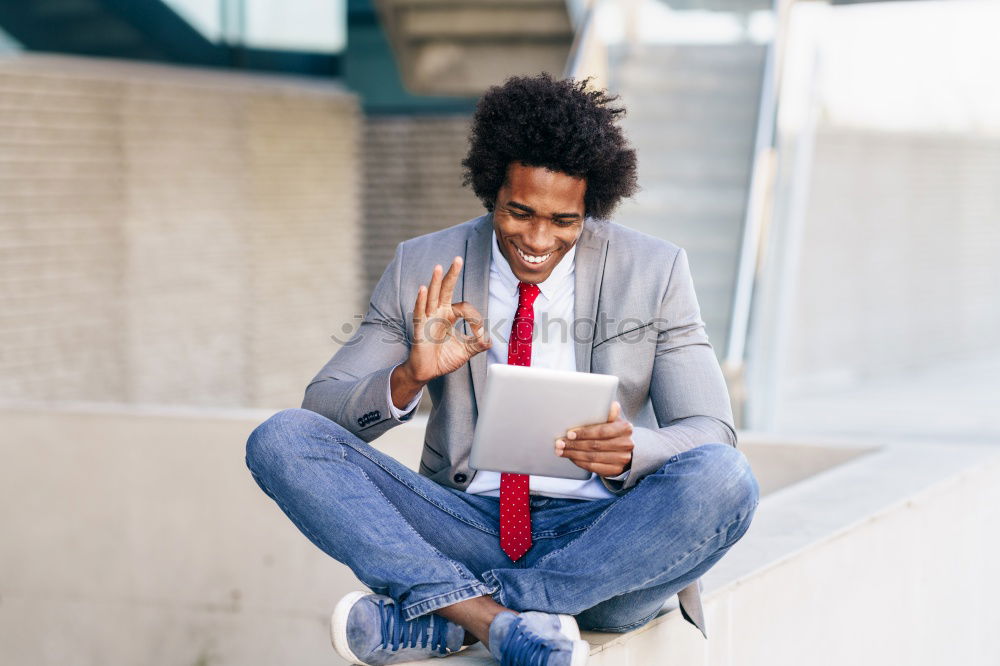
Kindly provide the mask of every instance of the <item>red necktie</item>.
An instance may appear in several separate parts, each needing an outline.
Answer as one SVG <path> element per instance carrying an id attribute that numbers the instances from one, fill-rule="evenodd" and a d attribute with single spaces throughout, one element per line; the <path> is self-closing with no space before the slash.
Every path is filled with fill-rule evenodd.
<path id="1" fill-rule="evenodd" d="M 526 553 L 532 545 L 529 494 L 529 474 L 502 473 L 500 485 L 500 546 L 512 561 L 516 561 Z M 508 344 L 508 364 L 526 366 L 531 366 L 531 349 L 534 313 L 533 304 L 540 291 L 537 285 L 520 282 L 518 286 L 519 292 L 519 300 Z"/>

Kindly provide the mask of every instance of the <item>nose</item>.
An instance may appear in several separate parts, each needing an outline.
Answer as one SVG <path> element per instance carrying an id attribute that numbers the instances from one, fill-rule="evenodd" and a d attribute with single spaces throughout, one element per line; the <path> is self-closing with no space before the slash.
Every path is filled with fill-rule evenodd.
<path id="1" fill-rule="evenodd" d="M 554 245 L 551 231 L 546 221 L 540 221 L 533 224 L 527 233 L 523 237 L 524 250 L 532 254 L 539 255 L 545 254 L 551 251 Z"/>

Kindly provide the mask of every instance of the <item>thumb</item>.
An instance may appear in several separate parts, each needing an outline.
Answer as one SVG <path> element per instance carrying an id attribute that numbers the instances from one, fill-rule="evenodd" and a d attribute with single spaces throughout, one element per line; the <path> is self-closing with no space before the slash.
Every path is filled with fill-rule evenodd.
<path id="1" fill-rule="evenodd" d="M 617 401 L 613 401 L 610 409 L 608 423 L 616 421 L 619 417 L 620 413 L 620 403 Z"/>

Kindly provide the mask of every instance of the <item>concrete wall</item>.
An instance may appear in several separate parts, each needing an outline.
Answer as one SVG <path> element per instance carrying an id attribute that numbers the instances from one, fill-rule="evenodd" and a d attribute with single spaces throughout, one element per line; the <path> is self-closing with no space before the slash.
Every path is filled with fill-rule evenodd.
<path id="1" fill-rule="evenodd" d="M 360 294 L 360 170 L 356 168 L 361 129 L 356 99 L 335 85 L 308 80 L 247 75 L 89 59 L 25 55 L 0 59 L 0 332 L 0 400 L 75 400 L 202 405 L 285 406 L 299 403 L 306 382 L 336 348 L 329 336 L 368 299 Z"/>
<path id="2" fill-rule="evenodd" d="M 848 385 L 854 381 L 1000 350 L 1000 303 L 995 286 L 1000 283 L 1000 188 L 1000 138 L 965 134 L 893 133 L 824 125 L 818 130 L 791 318 L 784 378 L 787 391 Z"/>
<path id="3" fill-rule="evenodd" d="M 41 411 L 4 412 L 0 452 L 5 460 L 0 487 L 0 521 L 5 535 L 0 544 L 0 663 L 41 666 L 45 664 L 201 666 L 223 664 L 333 664 L 326 625 L 336 599 L 359 585 L 350 572 L 314 547 L 258 488 L 244 465 L 244 444 L 249 433 L 265 414 L 164 416 Z"/>

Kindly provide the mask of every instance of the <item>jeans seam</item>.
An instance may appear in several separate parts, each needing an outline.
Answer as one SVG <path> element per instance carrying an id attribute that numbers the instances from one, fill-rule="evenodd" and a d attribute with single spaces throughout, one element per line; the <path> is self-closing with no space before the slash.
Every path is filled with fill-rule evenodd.
<path id="1" fill-rule="evenodd" d="M 617 498 L 596 518 L 587 525 L 575 530 L 578 532 L 584 532 L 592 527 L 596 524 L 612 509 L 623 499 L 628 496 L 627 494 Z M 582 534 L 580 534 L 560 548 L 550 552 L 541 558 L 535 563 L 534 567 L 538 567 L 552 557 L 568 548 L 578 540 Z"/>
<path id="2" fill-rule="evenodd" d="M 745 515 L 737 517 L 737 520 L 744 520 L 746 517 L 754 515 L 759 504 L 759 496 L 751 508 L 747 511 Z M 740 540 L 748 529 L 750 525 L 750 521 L 748 521 L 746 528 L 733 542 Z M 731 523 L 729 527 L 731 527 L 733 523 Z M 727 534 L 728 532 L 728 526 L 727 528 Z"/>
<path id="3" fill-rule="evenodd" d="M 742 514 L 725 526 L 725 528 L 718 531 L 703 541 L 686 553 L 665 569 L 666 570 L 672 569 L 685 560 L 692 554 L 704 547 L 704 545 L 724 532 L 728 535 L 729 529 L 735 524 L 745 519 L 746 514 Z M 625 493 L 613 502 L 592 522 L 584 529 L 589 529 L 595 525 L 606 516 L 609 511 L 617 506 L 619 502 L 623 501 L 629 497 L 630 493 Z M 534 566 L 537 567 L 543 564 L 552 557 L 568 548 L 576 542 L 580 537 L 578 537 L 570 541 L 562 547 L 549 553 L 537 561 Z M 656 579 L 655 576 L 631 590 L 625 592 L 629 592 L 648 587 L 651 581 Z"/>
<path id="4" fill-rule="evenodd" d="M 436 557 L 448 563 L 458 576 L 464 581 L 480 582 L 471 573 L 467 574 L 463 573 L 455 561 L 447 557 L 431 544 L 405 519 L 392 502 L 388 499 L 363 468 L 354 465 L 390 508 L 409 530 L 434 553 Z M 267 490 L 267 486 L 249 465 L 249 460 L 247 460 L 247 466 L 254 479 L 292 520 L 307 537 L 317 543 L 321 543 L 325 545 L 324 551 L 332 550 L 326 540 L 316 536 L 314 532 L 305 528 L 305 524 L 299 518 L 297 512 L 292 511 L 272 493 Z M 349 464 L 344 446 L 350 446 L 350 444 L 332 436 L 325 436 L 329 441 L 341 444 L 340 451 L 343 460 Z M 351 570 L 363 584 L 373 591 L 378 587 L 365 580 L 356 572 Z M 380 468 L 391 474 L 391 473 L 379 464 Z M 352 446 L 352 450 L 358 450 Z"/>
<path id="5" fill-rule="evenodd" d="M 267 488 L 267 487 L 253 469 L 250 469 L 250 473 L 260 486 L 291 519 L 294 524 L 310 539 L 318 543 L 323 543 L 326 547 L 323 552 L 330 548 L 325 539 L 319 538 L 310 530 L 305 528 L 304 523 L 298 518 L 298 514 L 292 511 L 271 492 Z M 364 580 L 357 573 L 352 571 L 361 583 L 373 590 L 377 587 Z"/>
<path id="6" fill-rule="evenodd" d="M 613 633 L 623 633 L 642 626 L 647 623 L 659 614 L 662 609 L 658 608 L 649 615 L 638 621 L 615 627 L 589 627 L 585 630 L 591 631 Z"/>
<path id="7" fill-rule="evenodd" d="M 548 530 L 535 532 L 532 533 L 532 539 L 557 538 L 586 530 L 588 526 L 584 526 L 563 531 Z"/>
<path id="8" fill-rule="evenodd" d="M 347 456 L 345 448 L 347 444 L 331 435 L 327 434 L 323 435 L 323 437 L 332 444 L 339 444 L 339 450 L 342 460 L 346 460 Z M 307 459 L 317 459 L 317 457 L 307 454 L 302 456 Z"/>
<path id="9" fill-rule="evenodd" d="M 358 468 L 364 476 L 386 502 L 391 509 L 419 540 L 432 550 L 437 557 L 448 563 L 459 577 L 466 581 L 471 580 L 477 583 L 480 582 L 469 572 L 468 576 L 462 571 L 454 560 L 446 556 L 439 550 L 425 539 L 399 511 L 393 503 L 388 499 L 377 485 L 371 479 L 365 470 Z"/>
<path id="10" fill-rule="evenodd" d="M 499 538 L 499 530 L 490 527 L 469 519 L 456 513 L 425 494 L 418 488 L 409 484 L 406 480 L 397 475 L 365 451 L 352 445 L 352 443 L 341 440 L 336 440 L 341 444 L 348 446 L 361 455 L 365 457 L 399 482 L 421 497 L 430 504 L 458 520 L 485 533 Z M 533 538 L 557 538 L 586 530 L 589 525 L 563 531 L 547 530 L 533 533 Z"/>
<path id="11" fill-rule="evenodd" d="M 411 485 L 392 471 L 380 463 L 381 462 L 364 451 L 351 445 L 351 443 L 342 441 L 340 442 L 350 447 L 356 452 L 365 457 L 371 462 L 379 467 L 388 474 L 432 505 L 458 520 L 477 529 L 493 536 L 499 536 L 499 530 L 495 531 L 486 526 L 470 520 L 458 514 L 430 498 L 418 488 Z"/>
<path id="12" fill-rule="evenodd" d="M 490 594 L 487 587 L 477 580 L 474 584 L 439 594 L 401 607 L 405 619 L 410 620 L 425 614 L 462 601 Z M 461 597 L 450 601 L 435 605 L 437 601 L 455 596 Z M 478 594 L 464 595 L 468 591 L 474 591 Z M 435 606 L 432 608 L 422 609 L 426 606 Z"/>
<path id="13" fill-rule="evenodd" d="M 484 582 L 490 590 L 489 594 L 493 597 L 496 602 L 502 606 L 507 606 L 505 595 L 501 584 L 491 570 L 483 573 L 482 576 Z"/>
<path id="14" fill-rule="evenodd" d="M 700 550 L 707 544 L 721 534 L 725 533 L 728 536 L 729 529 L 734 525 L 744 520 L 745 516 L 740 515 L 728 524 L 724 528 L 717 531 L 712 535 L 704 540 L 665 568 L 665 572 L 671 570 L 684 561 L 693 554 Z M 641 583 L 636 589 L 643 589 L 649 586 L 659 576 L 654 576 Z"/>

